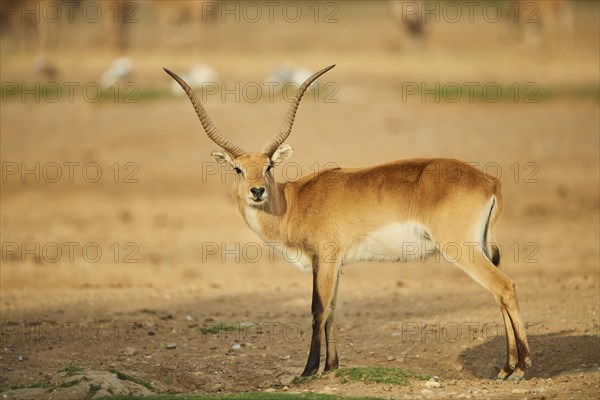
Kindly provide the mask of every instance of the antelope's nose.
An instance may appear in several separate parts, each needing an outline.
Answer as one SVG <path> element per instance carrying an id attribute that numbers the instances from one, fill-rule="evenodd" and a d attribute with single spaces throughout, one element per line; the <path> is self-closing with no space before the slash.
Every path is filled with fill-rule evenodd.
<path id="1" fill-rule="evenodd" d="M 250 190 L 254 197 L 257 198 L 261 198 L 265 192 L 265 187 L 251 187 Z"/>

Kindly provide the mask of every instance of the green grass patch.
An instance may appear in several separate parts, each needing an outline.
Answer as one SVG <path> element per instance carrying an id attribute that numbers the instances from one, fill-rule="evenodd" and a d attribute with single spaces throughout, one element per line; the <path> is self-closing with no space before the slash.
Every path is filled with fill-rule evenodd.
<path id="1" fill-rule="evenodd" d="M 42 383 L 38 382 L 28 385 L 14 385 L 9 388 L 12 390 L 26 389 L 33 388 L 45 388 L 50 386 L 50 382 L 44 382 Z M 0 388 L 0 392 L 1 392 L 5 390 L 4 388 Z"/>
<path id="2" fill-rule="evenodd" d="M 285 393 L 279 392 L 275 393 L 259 392 L 249 392 L 251 393 L 220 395 L 173 395 L 165 394 L 142 397 L 128 396 L 117 396 L 106 398 L 106 400 L 334 400 L 338 399 L 349 400 L 381 400 L 380 398 L 372 397 L 345 397 L 334 395 L 319 394 L 310 392 L 306 393 Z"/>
<path id="3" fill-rule="evenodd" d="M 323 371 L 323 372 L 307 376 L 296 376 L 292 381 L 293 384 L 301 384 L 313 381 L 324 377 L 330 373 L 332 371 Z"/>
<path id="4" fill-rule="evenodd" d="M 143 386 L 147 388 L 149 390 L 154 392 L 154 388 L 152 384 L 139 378 L 134 377 L 121 372 L 114 369 L 109 369 L 109 372 L 115 374 L 118 379 L 123 380 L 129 381 Z"/>
<path id="5" fill-rule="evenodd" d="M 220 332 L 223 332 L 239 330 L 239 326 L 235 325 L 232 325 L 224 323 L 218 323 L 220 324 L 210 326 L 206 325 L 202 326 L 200 329 L 203 334 L 216 334 Z"/>
<path id="6" fill-rule="evenodd" d="M 357 367 L 355 368 L 342 368 L 335 371 L 336 377 L 339 378 L 341 383 L 357 382 L 372 383 L 380 383 L 404 386 L 408 385 L 408 379 L 413 378 L 411 379 L 428 380 L 430 377 L 426 375 L 415 375 L 403 369 L 398 368 L 376 367 Z"/>
<path id="7" fill-rule="evenodd" d="M 101 389 L 101 386 L 96 384 L 90 384 L 89 387 L 88 392 L 92 395 L 93 395 Z"/>
<path id="8" fill-rule="evenodd" d="M 75 366 L 71 364 L 72 365 L 70 365 L 59 371 L 60 372 L 66 372 L 67 374 L 67 376 L 72 376 L 77 374 L 81 374 L 84 371 L 83 368 L 76 366 Z"/>

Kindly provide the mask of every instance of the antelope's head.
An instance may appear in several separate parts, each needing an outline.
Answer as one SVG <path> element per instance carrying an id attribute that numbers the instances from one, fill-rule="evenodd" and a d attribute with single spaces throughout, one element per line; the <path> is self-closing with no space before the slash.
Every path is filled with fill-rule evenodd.
<path id="1" fill-rule="evenodd" d="M 187 83 L 177 75 L 165 68 L 165 70 L 183 89 L 189 98 L 208 137 L 216 143 L 222 150 L 213 150 L 212 155 L 217 162 L 231 166 L 237 174 L 232 190 L 234 194 L 248 206 L 258 207 L 264 204 L 276 186 L 273 175 L 273 168 L 290 157 L 293 151 L 292 146 L 284 143 L 291 132 L 296 112 L 305 91 L 317 78 L 334 67 L 334 64 L 317 72 L 311 76 L 299 87 L 296 95 L 287 112 L 282 130 L 263 146 L 260 152 L 246 152 L 239 146 L 233 143 L 219 132 L 212 122 L 203 106 Z"/>

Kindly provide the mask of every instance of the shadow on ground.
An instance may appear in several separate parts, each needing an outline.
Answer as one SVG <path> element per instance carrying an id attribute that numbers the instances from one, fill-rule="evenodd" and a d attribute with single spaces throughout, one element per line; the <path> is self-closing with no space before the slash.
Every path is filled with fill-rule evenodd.
<path id="1" fill-rule="evenodd" d="M 574 336 L 562 334 L 548 334 L 544 335 L 529 336 L 530 349 L 532 353 L 533 365 L 527 372 L 527 378 L 548 378 L 563 374 L 598 370 L 600 363 L 600 337 L 592 335 Z M 505 354 L 506 344 L 504 336 L 500 336 L 495 339 L 464 351 L 459 356 L 466 370 L 478 378 L 491 378 L 493 373 L 489 367 L 492 361 L 499 367 L 504 365 L 504 358 L 497 356 L 491 361 L 488 355 L 493 354 L 498 355 Z"/>

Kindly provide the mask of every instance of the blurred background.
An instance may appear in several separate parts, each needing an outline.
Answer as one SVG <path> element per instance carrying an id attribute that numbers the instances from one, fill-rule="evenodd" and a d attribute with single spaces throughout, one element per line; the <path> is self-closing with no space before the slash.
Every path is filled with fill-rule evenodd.
<path id="1" fill-rule="evenodd" d="M 161 68 L 174 70 L 193 85 L 219 130 L 247 150 L 256 150 L 279 129 L 295 85 L 325 65 L 337 64 L 303 100 L 289 141 L 296 153 L 277 173 L 280 179 L 293 179 L 334 165 L 356 167 L 415 157 L 453 157 L 467 161 L 503 179 L 504 213 L 497 236 L 503 251 L 503 268 L 518 283 L 525 319 L 544 321 L 548 333 L 579 325 L 598 334 L 599 186 L 599 3 L 595 1 L 479 1 L 475 5 L 438 1 L 264 2 L 215 1 L 19 1 L 1 0 L 1 153 L 2 319 L 16 320 L 68 310 L 74 319 L 100 306 L 127 309 L 220 296 L 235 304 L 241 293 L 280 296 L 309 317 L 310 274 L 300 274 L 279 256 L 269 258 L 269 251 L 245 225 L 228 193 L 233 174 L 214 165 L 209 152 L 216 147 L 204 134 L 191 105 Z M 409 297 L 431 286 L 440 297 L 458 295 L 468 278 L 447 263 L 433 262 L 404 265 L 367 264 L 346 269 L 340 297 L 348 300 L 400 290 Z M 500 318 L 490 296 L 474 284 L 467 287 L 487 302 L 491 318 Z M 263 307 L 247 298 L 248 307 Z"/>
<path id="2" fill-rule="evenodd" d="M 394 1 L 257 4 L 236 2 L 168 1 L 60 2 L 2 1 L 2 241 L 19 243 L 110 242 L 138 242 L 140 265 L 106 265 L 115 271 L 104 278 L 99 265 L 41 265 L 22 255 L 22 249 L 4 261 L 2 285 L 7 288 L 66 284 L 63 273 L 77 285 L 111 282 L 133 286 L 141 281 L 162 282 L 162 273 L 173 277 L 199 274 L 203 267 L 200 242 L 230 240 L 254 240 L 232 205 L 226 171 L 217 172 L 209 154 L 214 145 L 204 134 L 187 100 L 161 68 L 167 67 L 185 77 L 198 90 L 206 89 L 202 98 L 219 129 L 244 148 L 256 150 L 277 131 L 295 87 L 285 84 L 303 81 L 307 75 L 334 62 L 338 66 L 320 80 L 320 90 L 305 98 L 290 143 L 296 147 L 292 165 L 284 170 L 291 180 L 332 163 L 343 166 L 363 166 L 395 159 L 428 156 L 458 157 L 503 174 L 507 195 L 506 217 L 556 218 L 570 210 L 586 214 L 585 221 L 597 220 L 598 190 L 598 3 L 593 1 L 485 2 L 470 8 L 458 3 Z M 585 235 L 597 234 L 597 225 Z"/>

